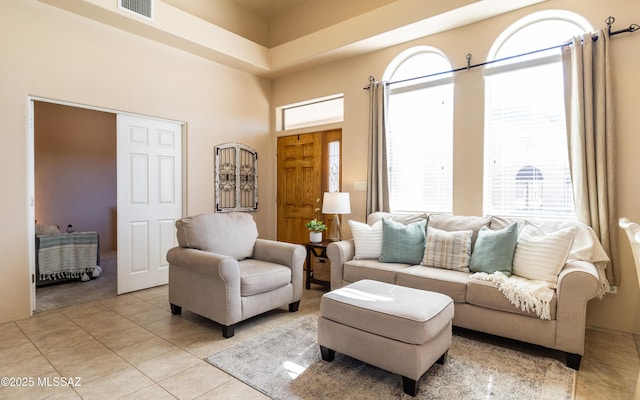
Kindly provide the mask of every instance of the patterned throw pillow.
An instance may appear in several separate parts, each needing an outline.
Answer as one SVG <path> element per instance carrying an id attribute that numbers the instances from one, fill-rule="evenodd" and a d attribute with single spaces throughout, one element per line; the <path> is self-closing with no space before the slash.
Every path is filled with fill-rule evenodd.
<path id="1" fill-rule="evenodd" d="M 382 218 L 383 236 L 382 252 L 379 261 L 387 263 L 404 263 L 414 265 L 418 265 L 424 252 L 426 219 L 424 220 L 406 225 L 396 222 L 389 218 Z"/>
<path id="2" fill-rule="evenodd" d="M 421 264 L 427 266 L 453 270 L 468 272 L 471 253 L 471 241 L 473 230 L 457 231 L 448 232 L 429 227 L 427 227 L 427 232 L 425 248 L 423 259 Z"/>
<path id="3" fill-rule="evenodd" d="M 348 222 L 353 236 L 355 248 L 355 255 L 354 259 L 377 259 L 380 257 L 382 249 L 383 234 L 382 229 L 382 222 L 378 221 L 371 226 L 365 223 L 349 220 Z"/>
<path id="4" fill-rule="evenodd" d="M 532 280 L 540 280 L 549 282 L 555 285 L 557 281 L 557 278 L 566 261 L 572 246 L 577 230 L 576 226 L 563 229 L 550 233 L 546 233 L 539 227 L 525 220 L 523 227 L 519 235 L 518 242 L 515 252 L 513 264 L 513 274 Z"/>

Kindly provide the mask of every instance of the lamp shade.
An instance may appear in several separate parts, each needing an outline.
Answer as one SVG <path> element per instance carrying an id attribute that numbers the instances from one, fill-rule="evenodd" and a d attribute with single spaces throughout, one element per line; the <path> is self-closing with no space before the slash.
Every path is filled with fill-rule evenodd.
<path id="1" fill-rule="evenodd" d="M 351 212 L 350 205 L 350 198 L 348 192 L 325 192 L 323 198 L 322 214 L 348 214 Z"/>

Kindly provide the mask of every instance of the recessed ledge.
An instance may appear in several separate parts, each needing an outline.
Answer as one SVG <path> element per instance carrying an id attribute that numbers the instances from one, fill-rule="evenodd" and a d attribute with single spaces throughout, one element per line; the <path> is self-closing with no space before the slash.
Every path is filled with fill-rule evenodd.
<path id="1" fill-rule="evenodd" d="M 235 34 L 161 1 L 155 1 L 153 21 L 118 8 L 115 0 L 38 0 L 45 3 L 94 20 L 254 75 L 273 78 L 314 65 L 369 52 L 452 29 L 548 0 L 452 0 L 445 2 L 426 2 L 422 0 L 400 0 L 337 24 L 270 49 Z"/>

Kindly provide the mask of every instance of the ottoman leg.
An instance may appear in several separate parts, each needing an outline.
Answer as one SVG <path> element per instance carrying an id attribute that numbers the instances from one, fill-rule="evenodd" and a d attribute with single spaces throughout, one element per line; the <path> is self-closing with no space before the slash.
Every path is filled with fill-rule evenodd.
<path id="1" fill-rule="evenodd" d="M 442 354 L 442 356 L 435 362 L 441 365 L 444 365 L 447 359 L 448 354 L 448 350 Z"/>
<path id="2" fill-rule="evenodd" d="M 408 378 L 403 376 L 402 379 L 403 379 L 403 383 L 404 393 L 411 396 L 415 397 L 417 395 L 418 391 L 418 381 Z"/>
<path id="3" fill-rule="evenodd" d="M 321 355 L 322 359 L 325 361 L 330 362 L 334 360 L 335 356 L 335 351 L 324 346 L 320 345 Z"/>
<path id="4" fill-rule="evenodd" d="M 170 303 L 170 307 L 172 315 L 177 315 L 181 314 L 182 308 L 181 306 L 178 306 L 174 304 Z"/>

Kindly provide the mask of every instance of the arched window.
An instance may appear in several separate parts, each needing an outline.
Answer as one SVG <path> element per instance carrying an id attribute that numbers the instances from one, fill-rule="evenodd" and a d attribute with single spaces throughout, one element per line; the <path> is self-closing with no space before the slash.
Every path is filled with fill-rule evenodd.
<path id="1" fill-rule="evenodd" d="M 568 159 L 564 101 L 564 90 L 560 48 L 549 50 L 494 63 L 485 69 L 485 126 L 484 213 L 495 215 L 550 216 L 575 217 L 575 211 L 572 193 Z M 533 14 L 513 24 L 495 42 L 488 59 L 495 60 L 559 45 L 578 35 L 591 30 L 587 21 L 571 12 L 547 11 Z"/>
<path id="2" fill-rule="evenodd" d="M 383 79 L 389 82 L 387 113 L 387 153 L 389 184 L 389 203 L 392 211 L 411 211 L 452 212 L 453 104 L 453 78 L 451 73 L 444 74 L 418 79 L 413 78 L 449 71 L 451 66 L 447 59 L 437 50 L 427 47 L 417 47 L 400 54 L 388 67 Z"/>

